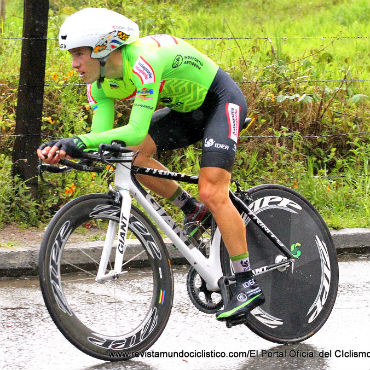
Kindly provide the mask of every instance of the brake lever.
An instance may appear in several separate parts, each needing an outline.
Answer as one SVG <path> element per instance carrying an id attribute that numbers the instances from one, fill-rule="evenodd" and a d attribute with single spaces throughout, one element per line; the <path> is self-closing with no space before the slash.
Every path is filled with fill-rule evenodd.
<path id="1" fill-rule="evenodd" d="M 55 187 L 55 185 L 54 185 L 45 179 L 43 175 L 44 172 L 58 173 L 62 173 L 69 172 L 72 170 L 66 166 L 61 167 L 48 164 L 44 164 L 40 158 L 37 168 L 38 176 L 40 177 L 41 181 L 53 187 Z"/>

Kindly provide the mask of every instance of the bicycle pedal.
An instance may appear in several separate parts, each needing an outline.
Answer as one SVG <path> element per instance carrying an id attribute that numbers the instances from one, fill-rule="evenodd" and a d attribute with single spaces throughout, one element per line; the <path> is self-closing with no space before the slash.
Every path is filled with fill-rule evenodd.
<path id="1" fill-rule="evenodd" d="M 235 284 L 235 277 L 233 276 L 223 276 L 218 280 L 218 284 L 224 305 L 226 305 L 229 303 L 231 296 L 230 298 L 231 288 L 232 288 L 231 285 Z"/>
<path id="2" fill-rule="evenodd" d="M 231 318 L 226 320 L 226 327 L 228 328 L 232 328 L 234 326 L 242 324 L 246 324 L 247 320 L 247 315 L 243 315 L 235 318 Z"/>

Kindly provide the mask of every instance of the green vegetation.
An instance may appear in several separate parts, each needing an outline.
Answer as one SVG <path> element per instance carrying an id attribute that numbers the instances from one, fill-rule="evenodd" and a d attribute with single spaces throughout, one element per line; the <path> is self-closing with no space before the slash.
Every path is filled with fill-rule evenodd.
<path id="1" fill-rule="evenodd" d="M 124 14 L 139 23 L 142 35 L 168 32 L 184 38 L 195 38 L 187 40 L 212 58 L 240 84 L 249 104 L 249 116 L 256 119 L 242 135 L 233 176 L 243 180 L 245 187 L 271 182 L 284 184 L 293 188 L 310 199 L 332 228 L 370 226 L 369 164 L 370 144 L 369 140 L 370 74 L 370 39 L 353 37 L 370 35 L 370 3 L 366 0 L 313 0 L 309 1 L 271 0 L 228 1 L 224 0 L 190 0 L 186 1 L 144 0 L 139 4 L 123 0 L 50 0 L 48 53 L 43 124 L 43 138 L 69 136 L 88 131 L 91 119 L 85 95 L 85 87 L 80 85 L 77 75 L 71 71 L 69 54 L 59 51 L 56 39 L 59 27 L 66 16 L 83 7 L 90 6 L 108 7 Z M 3 206 L 0 210 L 0 224 L 14 221 L 28 225 L 35 225 L 48 220 L 53 212 L 69 199 L 83 193 L 104 190 L 105 176 L 72 173 L 65 176 L 53 175 L 45 176 L 54 186 L 41 184 L 39 200 L 32 200 L 28 197 L 25 184 L 17 180 L 13 184 L 10 179 L 10 156 L 13 143 L 17 86 L 20 60 L 21 40 L 0 39 L 0 61 L 4 67 L 0 71 L 0 160 L 3 165 L 0 171 L 0 194 Z M 198 144 L 188 149 L 162 155 L 161 160 L 173 170 L 197 174 L 200 151 Z M 15 0 L 8 6 L 3 37 L 21 37 L 23 0 Z M 130 110 L 130 103 L 117 101 L 117 126 L 126 123 Z M 227 37 L 244 39 L 218 39 Z M 189 186 L 191 192 L 197 191 Z"/>

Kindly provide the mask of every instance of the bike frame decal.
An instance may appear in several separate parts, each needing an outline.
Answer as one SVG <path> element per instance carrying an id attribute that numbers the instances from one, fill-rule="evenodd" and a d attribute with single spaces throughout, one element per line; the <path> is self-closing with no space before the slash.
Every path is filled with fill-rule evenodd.
<path id="1" fill-rule="evenodd" d="M 186 183 L 197 184 L 199 180 L 198 176 L 194 176 L 168 171 L 158 169 L 148 168 L 142 167 L 132 166 L 132 172 L 136 174 L 142 174 L 155 177 L 186 182 Z"/>
<path id="2" fill-rule="evenodd" d="M 143 237 L 139 239 L 145 244 L 145 249 L 152 258 L 162 259 L 162 256 L 157 244 L 143 223 L 139 221 L 136 217 L 131 214 L 130 216 L 129 223 L 132 230 L 137 232 L 137 236 Z M 89 216 L 96 219 L 99 218 L 110 218 L 119 219 L 120 210 L 118 206 L 110 205 L 98 205 L 90 212 Z"/>
<path id="3" fill-rule="evenodd" d="M 148 201 L 150 202 L 154 209 L 161 217 L 171 228 L 190 249 L 194 248 L 194 246 L 190 241 L 183 231 L 168 214 L 154 199 L 155 198 L 151 197 L 148 193 L 145 196 Z"/>
<path id="4" fill-rule="evenodd" d="M 209 257 L 205 257 L 191 242 L 182 230 L 159 204 L 143 189 L 134 176 L 131 177 L 130 192 L 147 213 L 157 224 L 160 229 L 170 238 L 173 243 L 190 264 L 195 268 L 200 275 L 206 282 L 208 290 L 218 291 L 219 289 L 217 282 L 223 275 L 221 268 L 220 257 L 220 244 L 221 236 L 218 229 L 213 236 Z M 196 178 L 190 178 L 191 181 L 196 181 Z"/>
<path id="5" fill-rule="evenodd" d="M 107 336 L 103 336 L 97 333 L 93 333 L 87 338 L 89 342 L 95 345 L 104 349 L 108 349 L 117 351 L 131 348 L 145 340 L 149 336 L 156 326 L 158 322 L 158 308 L 154 306 L 146 321 L 142 324 L 140 329 L 130 336 L 119 338 L 111 337 Z"/>
<path id="6" fill-rule="evenodd" d="M 307 312 L 307 316 L 311 315 L 308 320 L 308 324 L 315 320 L 322 310 L 328 297 L 331 281 L 331 268 L 329 256 L 325 243 L 316 235 L 316 244 L 319 251 L 320 257 L 322 274 L 321 277 L 321 282 L 318 294 L 313 304 Z"/>
<path id="7" fill-rule="evenodd" d="M 128 225 L 128 221 L 122 211 L 119 227 L 119 232 L 118 245 L 117 249 L 119 253 L 123 254 L 125 249 L 125 243 Z"/>
<path id="8" fill-rule="evenodd" d="M 54 243 L 51 249 L 50 258 L 50 263 L 49 267 L 50 275 L 51 286 L 55 300 L 57 304 L 61 311 L 69 315 L 69 316 L 73 316 L 73 312 L 69 307 L 66 299 L 63 293 L 60 278 L 60 260 L 62 255 L 62 251 L 65 244 L 72 231 L 71 223 L 68 219 L 61 227 L 59 232 L 55 238 Z"/>

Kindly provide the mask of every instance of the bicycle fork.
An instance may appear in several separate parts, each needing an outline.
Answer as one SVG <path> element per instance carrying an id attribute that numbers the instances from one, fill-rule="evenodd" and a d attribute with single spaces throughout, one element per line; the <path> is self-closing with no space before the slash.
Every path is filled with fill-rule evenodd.
<path id="1" fill-rule="evenodd" d="M 132 199 L 130 193 L 130 174 L 132 159 L 132 153 L 122 154 L 124 165 L 117 163 L 117 166 L 115 180 L 115 185 L 119 191 L 121 203 L 120 216 L 119 223 L 110 219 L 103 248 L 97 275 L 96 282 L 103 283 L 109 280 L 116 279 L 123 274 L 122 269 L 123 259 L 127 246 L 126 241 L 126 237 L 128 229 Z M 117 232 L 118 234 L 118 243 L 116 247 L 116 250 L 113 270 L 106 272 Z"/>

